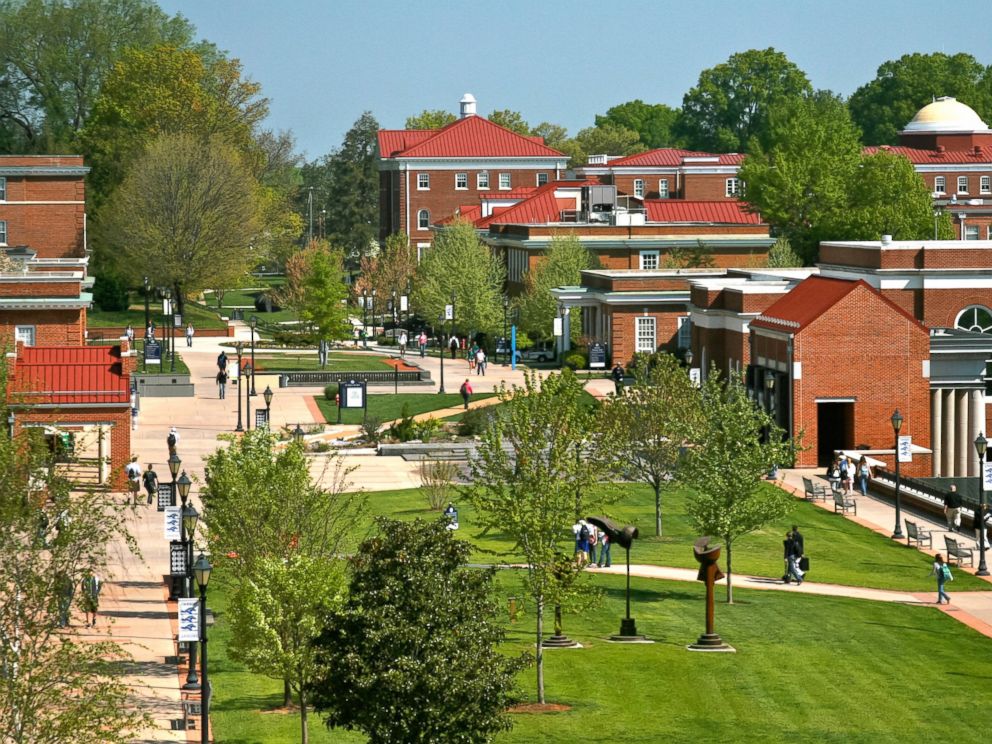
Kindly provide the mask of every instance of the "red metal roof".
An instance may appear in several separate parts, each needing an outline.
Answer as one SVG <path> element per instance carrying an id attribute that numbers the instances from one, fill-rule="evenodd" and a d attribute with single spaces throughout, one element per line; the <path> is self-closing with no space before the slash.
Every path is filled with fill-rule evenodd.
<path id="1" fill-rule="evenodd" d="M 428 131 L 427 136 L 423 136 L 423 130 L 413 130 L 415 136 L 408 143 L 401 137 L 407 130 L 380 130 L 379 135 L 380 152 L 383 157 L 421 158 L 450 157 L 483 158 L 517 157 L 566 158 L 564 154 L 545 145 L 540 139 L 517 134 L 480 116 L 469 116 L 460 119 L 436 131 Z"/>
<path id="2" fill-rule="evenodd" d="M 914 165 L 943 164 L 992 164 L 992 147 L 986 146 L 979 146 L 977 152 L 973 148 L 958 150 L 949 150 L 939 151 L 935 149 L 921 149 L 899 146 L 881 146 L 877 147 L 867 147 L 862 150 L 866 154 L 873 154 L 880 151 L 884 151 L 903 156 L 910 160 Z"/>
<path id="3" fill-rule="evenodd" d="M 609 161 L 603 166 L 590 165 L 584 167 L 667 167 L 699 165 L 701 167 L 717 165 L 740 165 L 745 156 L 738 153 L 710 153 L 673 148 L 661 148 Z M 705 161 L 694 164 L 692 160 L 686 161 L 687 158 L 714 158 L 717 160 Z"/>
<path id="4" fill-rule="evenodd" d="M 130 377 L 123 374 L 119 347 L 104 346 L 68 347 L 20 347 L 14 368 L 10 397 L 27 405 L 106 403 L 130 405 Z"/>
<path id="5" fill-rule="evenodd" d="M 667 223 L 705 223 L 758 225 L 763 224 L 761 216 L 747 211 L 745 204 L 737 200 L 692 201 L 673 199 L 657 199 L 653 200 L 644 200 L 643 204 L 647 211 L 648 222 Z"/>
<path id="6" fill-rule="evenodd" d="M 551 183 L 540 188 L 530 197 L 512 206 L 503 209 L 496 207 L 492 216 L 476 220 L 475 225 L 479 228 L 486 228 L 493 224 L 543 224 L 551 222 L 559 222 L 562 210 L 576 209 L 576 199 L 555 198 L 557 183 Z"/>
<path id="7" fill-rule="evenodd" d="M 529 197 L 533 192 L 537 190 L 537 187 L 518 187 L 511 190 L 503 191 L 493 191 L 483 192 L 478 196 L 482 200 L 511 200 L 515 199 L 519 200 Z"/>

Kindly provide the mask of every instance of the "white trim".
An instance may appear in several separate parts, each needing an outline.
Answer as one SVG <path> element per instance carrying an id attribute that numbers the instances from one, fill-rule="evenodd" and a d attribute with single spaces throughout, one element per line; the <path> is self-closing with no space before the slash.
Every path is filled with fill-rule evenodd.
<path id="1" fill-rule="evenodd" d="M 666 178 L 664 179 L 658 179 L 658 189 L 659 199 L 667 199 L 671 198 L 670 180 Z M 662 188 L 662 184 L 664 184 L 664 191 Z"/>
<path id="2" fill-rule="evenodd" d="M 729 311 L 709 311 L 699 308 L 693 307 L 690 316 L 692 323 L 694 327 L 710 330 L 723 330 L 746 334 L 749 329 L 749 321 L 757 315 L 753 313 L 746 317 L 734 314 Z"/>
<path id="3" fill-rule="evenodd" d="M 499 191 L 512 191 L 512 173 L 506 172 L 499 172 L 498 175 L 497 186 Z M 505 175 L 507 182 L 505 186 L 503 184 Z"/>
<path id="4" fill-rule="evenodd" d="M 657 320 L 654 316 L 648 315 L 643 315 L 634 317 L 634 339 L 635 343 L 634 348 L 634 352 L 652 353 L 657 350 Z M 651 344 L 650 348 L 642 348 L 641 343 L 641 336 L 640 329 L 642 321 L 645 321 L 645 326 L 650 326 L 651 334 Z"/>
<path id="5" fill-rule="evenodd" d="M 540 187 L 550 182 L 550 174 L 546 172 L 537 172 L 535 179 L 536 187 Z M 542 176 L 545 178 L 542 184 Z"/>
<path id="6" fill-rule="evenodd" d="M 454 187 L 456 191 L 468 190 L 468 173 L 463 171 L 454 173 Z M 464 185 L 460 186 L 458 185 L 460 176 L 464 178 Z"/>
<path id="7" fill-rule="evenodd" d="M 417 172 L 417 185 L 416 187 L 417 191 L 430 191 L 430 173 Z M 426 180 L 426 185 L 422 185 L 422 180 Z"/>
<path id="8" fill-rule="evenodd" d="M 0 198 L 0 203 L 9 206 L 51 206 L 74 205 L 85 205 L 85 201 L 80 200 L 60 201 L 6 201 Z"/>
<path id="9" fill-rule="evenodd" d="M 814 403 L 857 403 L 857 397 L 847 397 L 825 398 L 821 398 L 814 398 Z"/>
<path id="10" fill-rule="evenodd" d="M 36 325 L 20 324 L 15 325 L 15 343 L 23 342 L 25 346 L 34 347 L 37 343 L 37 332 Z M 30 343 L 21 337 L 26 330 L 30 336 Z"/>
<path id="11" fill-rule="evenodd" d="M 490 188 L 490 173 L 484 170 L 476 173 L 476 191 L 488 191 Z M 482 177 L 485 177 L 485 181 L 484 186 L 481 182 Z"/>
<path id="12" fill-rule="evenodd" d="M 638 252 L 639 260 L 639 269 L 645 271 L 654 270 L 658 270 L 661 268 L 660 261 L 660 250 L 642 250 Z M 654 257 L 654 266 L 645 266 L 645 258 Z"/>
<path id="13" fill-rule="evenodd" d="M 919 173 L 942 173 L 940 172 L 955 173 L 959 172 L 966 173 L 979 173 L 985 171 L 992 171 L 992 163 L 985 162 L 972 164 L 964 163 L 932 164 L 933 163 L 921 164 L 912 163 L 915 170 Z"/>
<path id="14" fill-rule="evenodd" d="M 419 209 L 417 212 L 417 231 L 425 231 L 430 229 L 430 210 L 426 209 Z M 427 219 L 426 226 L 422 226 L 422 221 L 421 216 L 426 213 Z"/>
<path id="15" fill-rule="evenodd" d="M 567 166 L 568 158 L 515 158 L 505 157 L 497 158 L 467 157 L 465 158 L 381 158 L 378 163 L 378 170 L 401 170 L 405 168 L 422 171 L 460 171 L 489 170 L 490 172 L 498 170 L 564 170 Z"/>
<path id="16" fill-rule="evenodd" d="M 637 178 L 633 180 L 633 194 L 635 198 L 643 198 L 645 191 L 645 182 L 643 178 Z"/>

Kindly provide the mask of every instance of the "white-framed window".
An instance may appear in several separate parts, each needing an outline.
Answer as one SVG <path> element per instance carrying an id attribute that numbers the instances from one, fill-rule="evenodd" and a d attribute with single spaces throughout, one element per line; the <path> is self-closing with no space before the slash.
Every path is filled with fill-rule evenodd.
<path id="1" fill-rule="evenodd" d="M 992 311 L 987 307 L 979 305 L 974 305 L 966 308 L 959 313 L 955 323 L 955 328 L 987 334 L 992 333 Z"/>
<path id="2" fill-rule="evenodd" d="M 6 201 L 6 177 L 0 177 L 0 202 Z"/>
<path id="3" fill-rule="evenodd" d="M 417 173 L 417 190 L 430 190 L 430 173 Z"/>
<path id="4" fill-rule="evenodd" d="M 980 176 L 980 194 L 988 194 L 992 193 L 992 176 Z"/>
<path id="5" fill-rule="evenodd" d="M 418 230 L 428 230 L 430 226 L 430 212 L 426 209 L 422 209 L 418 211 L 417 221 L 418 223 Z"/>
<path id="6" fill-rule="evenodd" d="M 980 240 L 979 231 L 979 225 L 965 225 L 965 233 L 964 240 Z"/>
<path id="7" fill-rule="evenodd" d="M 739 178 L 727 178 L 725 185 L 725 197 L 734 197 L 738 194 L 740 186 Z"/>
<path id="8" fill-rule="evenodd" d="M 0 245 L 6 245 L 8 236 L 7 235 L 7 225 L 6 221 L 0 220 Z"/>
<path id="9" fill-rule="evenodd" d="M 934 180 L 934 192 L 940 194 L 944 194 L 946 191 L 946 178 L 943 176 L 937 176 Z"/>
<path id="10" fill-rule="evenodd" d="M 967 176 L 959 176 L 957 179 L 957 193 L 961 193 L 968 194 L 968 180 L 969 180 Z"/>
<path id="11" fill-rule="evenodd" d="M 659 267 L 659 250 L 651 250 L 649 251 L 640 251 L 639 256 L 640 269 L 645 270 L 657 270 Z"/>
<path id="12" fill-rule="evenodd" d="M 656 349 L 656 319 L 653 317 L 637 317 L 635 329 L 635 351 L 640 352 L 653 353 Z"/>
<path id="13" fill-rule="evenodd" d="M 477 173 L 477 190 L 488 190 L 490 187 L 489 173 L 486 171 Z"/>
<path id="14" fill-rule="evenodd" d="M 677 346 L 681 349 L 691 349 L 691 332 L 692 326 L 690 316 L 682 316 L 677 319 L 678 330 L 677 331 Z"/>
<path id="15" fill-rule="evenodd" d="M 536 185 L 539 187 L 547 184 L 549 180 L 548 173 L 542 173 L 537 173 L 536 178 Z"/>
<path id="16" fill-rule="evenodd" d="M 500 190 L 509 190 L 512 188 L 511 179 L 511 173 L 499 173 L 498 180 Z"/>
<path id="17" fill-rule="evenodd" d="M 419 263 L 430 246 L 430 243 L 424 242 L 419 242 L 416 244 L 417 254 L 417 259 Z"/>
<path id="18" fill-rule="evenodd" d="M 633 190 L 635 198 L 644 198 L 644 179 L 635 179 L 633 182 Z"/>
<path id="19" fill-rule="evenodd" d="M 32 325 L 17 325 L 15 328 L 15 343 L 20 342 L 27 346 L 34 346 L 36 338 L 36 328 Z"/>
<path id="20" fill-rule="evenodd" d="M 670 197 L 669 186 L 669 179 L 659 179 L 658 190 L 659 198 L 666 199 Z"/>
<path id="21" fill-rule="evenodd" d="M 468 177 L 467 173 L 455 173 L 455 190 L 468 190 Z"/>

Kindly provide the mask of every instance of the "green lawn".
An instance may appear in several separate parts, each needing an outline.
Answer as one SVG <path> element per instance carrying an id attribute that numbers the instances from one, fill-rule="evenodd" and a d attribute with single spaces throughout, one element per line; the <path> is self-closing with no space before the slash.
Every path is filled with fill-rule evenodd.
<path id="1" fill-rule="evenodd" d="M 369 394 L 367 416 L 379 418 L 383 422 L 399 419 L 403 414 L 404 405 L 408 406 L 407 413 L 413 415 L 463 405 L 461 395 L 456 392 L 443 394 L 429 393 Z M 319 396 L 315 399 L 327 422 L 333 423 L 337 422 L 338 409 L 334 402 Z M 363 419 L 362 409 L 343 409 L 342 414 L 342 424 L 361 424 Z M 472 400 L 479 400 L 493 397 L 495 393 L 474 393 Z"/>
<path id="2" fill-rule="evenodd" d="M 368 371 L 392 371 L 393 367 L 385 362 L 382 357 L 365 354 L 346 354 L 331 352 L 327 366 L 321 369 L 316 351 L 306 355 L 292 354 L 259 354 L 256 350 L 256 362 L 258 371 L 324 371 L 335 372 Z"/>
<path id="3" fill-rule="evenodd" d="M 92 311 L 87 314 L 87 323 L 90 328 L 97 329 L 104 327 L 126 327 L 129 323 L 134 327 L 136 336 L 143 336 L 145 325 L 145 316 L 143 304 L 132 304 L 128 311 Z M 196 329 L 224 329 L 228 327 L 226 321 L 222 321 L 218 315 L 192 303 L 187 303 L 185 307 L 184 322 L 191 321 Z M 156 324 L 156 335 L 160 336 L 163 319 L 161 311 L 163 305 L 159 301 L 151 304 L 150 309 L 150 317 Z"/>
<path id="4" fill-rule="evenodd" d="M 933 608 L 765 591 L 739 592 L 735 606 L 716 605 L 716 628 L 737 654 L 699 654 L 684 649 L 703 631 L 703 586 L 699 583 L 632 580 L 632 614 L 653 645 L 616 645 L 604 640 L 618 629 L 624 603 L 622 578 L 590 575 L 588 582 L 602 592 L 600 599 L 580 615 L 566 614 L 563 629 L 585 648 L 546 651 L 545 669 L 547 701 L 571 706 L 565 713 L 513 714 L 514 729 L 494 739 L 499 744 L 562 744 L 616 737 L 633 744 L 665 742 L 816 742 L 880 744 L 913 741 L 981 742 L 987 736 L 987 692 L 992 664 L 992 642 Z M 218 744 L 290 744 L 299 741 L 299 717 L 272 710 L 281 702 L 281 683 L 247 673 L 227 657 L 228 628 L 222 573 L 216 570 L 208 601 L 218 619 L 210 632 L 210 671 L 214 692 L 212 715 Z M 507 653 L 532 650 L 533 605 L 525 599 L 524 614 L 508 628 Z M 310 740 L 315 744 L 365 742 L 361 734 L 327 729 L 316 714 L 310 717 Z M 508 597 L 523 595 L 519 572 L 500 573 L 497 592 L 503 607 Z M 534 701 L 534 667 L 520 673 L 518 690 L 521 701 Z"/>
<path id="5" fill-rule="evenodd" d="M 254 278 L 252 280 L 253 288 L 233 289 L 225 291 L 222 301 L 222 313 L 229 316 L 232 309 L 239 308 L 244 310 L 246 321 L 253 315 L 257 315 L 260 321 L 271 323 L 278 323 L 286 321 L 294 321 L 298 319 L 295 314 L 288 310 L 280 310 L 269 313 L 255 310 L 255 300 L 264 291 L 264 287 L 275 287 L 282 286 L 285 282 L 284 277 L 270 277 L 265 280 Z M 214 292 L 204 292 L 206 305 L 212 309 L 217 307 L 216 298 Z"/>
<path id="6" fill-rule="evenodd" d="M 782 543 L 786 531 L 795 523 L 804 536 L 806 551 L 811 560 L 810 581 L 916 592 L 931 591 L 935 581 L 928 576 L 932 559 L 916 550 L 895 542 L 853 522 L 801 500 L 796 500 L 791 513 L 766 529 L 741 538 L 735 545 L 733 563 L 734 573 L 777 578 L 783 574 Z M 663 537 L 654 537 L 654 492 L 642 485 L 621 486 L 622 498 L 601 509 L 590 509 L 590 513 L 603 513 L 621 522 L 638 526 L 641 536 L 632 549 L 632 563 L 696 568 L 691 545 L 697 536 L 690 526 L 685 510 L 686 493 L 676 490 L 663 494 Z M 458 496 L 460 537 L 471 540 L 478 548 L 475 558 L 479 560 L 517 562 L 521 557 L 511 552 L 512 544 L 501 535 L 493 533 L 485 534 L 477 527 L 476 514 L 465 496 Z M 425 500 L 418 489 L 372 492 L 369 501 L 373 513 L 404 519 L 430 516 Z M 962 571 L 955 571 L 955 591 L 989 589 L 989 584 Z M 621 550 L 615 549 L 612 557 L 615 563 L 624 560 Z M 727 564 L 725 550 L 722 565 Z"/>

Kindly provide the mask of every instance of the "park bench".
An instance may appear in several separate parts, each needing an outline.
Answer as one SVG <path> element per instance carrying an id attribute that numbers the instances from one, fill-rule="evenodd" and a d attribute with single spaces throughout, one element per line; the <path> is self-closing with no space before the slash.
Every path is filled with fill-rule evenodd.
<path id="1" fill-rule="evenodd" d="M 959 566 L 962 565 L 962 560 L 967 559 L 969 565 L 973 565 L 973 553 L 972 549 L 961 546 L 955 539 L 945 535 L 945 541 L 946 551 L 948 555 L 948 563 L 952 558 L 957 560 Z"/>
<path id="2" fill-rule="evenodd" d="M 852 510 L 855 515 L 857 514 L 857 507 L 854 498 L 848 496 L 844 496 L 842 492 L 838 490 L 833 491 L 834 509 L 835 513 L 840 512 L 845 514 Z"/>
<path id="3" fill-rule="evenodd" d="M 932 549 L 932 536 L 931 531 L 919 528 L 917 524 L 907 519 L 905 521 L 907 537 L 907 545 L 911 545 L 915 543 L 918 547 L 923 547 L 925 544 Z"/>
<path id="4" fill-rule="evenodd" d="M 803 477 L 804 491 L 805 500 L 812 501 L 819 499 L 825 501 L 828 497 L 830 493 L 829 489 L 825 486 L 821 484 L 814 484 L 811 478 Z"/>

